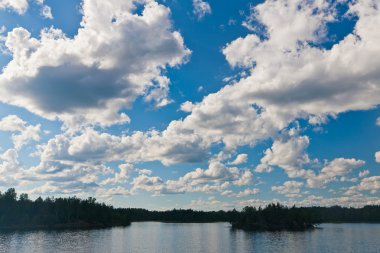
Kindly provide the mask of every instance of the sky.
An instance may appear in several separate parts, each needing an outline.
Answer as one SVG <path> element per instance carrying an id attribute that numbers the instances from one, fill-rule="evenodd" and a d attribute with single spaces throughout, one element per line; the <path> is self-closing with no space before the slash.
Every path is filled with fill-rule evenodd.
<path id="1" fill-rule="evenodd" d="M 0 192 L 12 187 L 20 193 L 25 192 L 32 198 L 54 196 L 93 197 L 118 207 L 138 207 L 157 210 L 184 208 L 211 210 L 241 208 L 248 205 L 259 206 L 278 201 L 287 205 L 308 206 L 312 205 L 329 206 L 333 205 L 358 206 L 380 203 L 380 29 L 380 3 L 376 0 L 241 0 L 231 1 L 209 0 L 0 0 Z"/>

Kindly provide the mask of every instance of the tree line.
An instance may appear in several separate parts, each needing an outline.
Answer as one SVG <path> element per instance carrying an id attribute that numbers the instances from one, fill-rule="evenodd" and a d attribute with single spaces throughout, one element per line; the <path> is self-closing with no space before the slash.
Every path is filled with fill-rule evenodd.
<path id="1" fill-rule="evenodd" d="M 276 204 L 268 204 L 265 208 L 245 207 L 239 214 L 238 218 L 231 222 L 233 228 L 238 228 L 248 230 L 303 230 L 315 227 L 316 224 L 325 223 L 380 223 L 380 206 L 376 205 L 368 205 L 361 208 L 345 207 L 338 206 L 324 207 L 315 206 L 313 207 L 287 207 L 278 203 Z"/>
<path id="2" fill-rule="evenodd" d="M 344 222 L 348 223 L 361 222 L 380 223 L 380 206 L 365 206 L 361 208 L 352 208 L 336 206 L 328 207 L 287 207 L 278 203 L 256 208 L 248 206 L 239 211 L 234 209 L 229 211 L 198 211 L 190 209 L 175 209 L 167 211 L 152 211 L 136 208 L 115 208 L 109 205 L 97 202 L 95 198 L 81 199 L 76 197 L 60 198 L 48 197 L 44 199 L 40 197 L 35 200 L 30 200 L 27 194 L 21 193 L 18 197 L 15 189 L 11 188 L 4 193 L 0 192 L 0 229 L 47 228 L 92 228 L 130 225 L 130 222 L 147 221 L 174 222 L 230 222 L 233 228 L 249 230 L 302 230 L 311 228 L 320 223 L 340 223 Z"/>
<path id="3" fill-rule="evenodd" d="M 126 213 L 112 207 L 103 203 L 98 203 L 95 198 L 81 199 L 75 197 L 63 198 L 49 198 L 43 199 L 40 197 L 33 201 L 29 199 L 28 195 L 23 193 L 17 198 L 16 190 L 12 188 L 3 193 L 0 192 L 0 228 L 18 229 L 19 228 L 79 228 L 102 227 L 129 225 L 130 220 Z"/>

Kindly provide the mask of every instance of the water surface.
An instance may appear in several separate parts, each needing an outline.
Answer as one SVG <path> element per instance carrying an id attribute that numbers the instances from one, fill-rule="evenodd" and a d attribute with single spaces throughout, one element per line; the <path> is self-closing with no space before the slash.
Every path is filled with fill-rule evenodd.
<path id="1" fill-rule="evenodd" d="M 315 253 L 323 252 L 327 253 L 344 252 L 376 253 L 380 252 L 380 224 L 320 224 L 321 229 L 303 232 L 247 232 L 230 229 L 229 223 L 186 224 L 150 222 L 133 223 L 130 227 L 95 230 L 56 231 L 0 232 L 0 252 L 30 253 L 59 252 L 95 252 L 120 253 L 125 252 L 142 253 L 153 252 L 172 253 L 203 252 L 207 253 L 228 252 L 285 252 L 302 253 L 306 252 Z"/>

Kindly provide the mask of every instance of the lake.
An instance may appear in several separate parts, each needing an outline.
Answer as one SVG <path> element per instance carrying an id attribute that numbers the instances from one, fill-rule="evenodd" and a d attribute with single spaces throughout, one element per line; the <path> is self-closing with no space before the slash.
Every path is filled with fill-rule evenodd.
<path id="1" fill-rule="evenodd" d="M 221 252 L 294 252 L 326 253 L 345 252 L 376 253 L 380 252 L 380 224 L 320 224 L 321 229 L 303 232 L 247 232 L 231 229 L 228 223 L 187 224 L 150 222 L 139 222 L 125 228 L 119 228 L 92 230 L 60 231 L 36 231 L 14 232 L 0 232 L 0 252 L 30 253 L 57 252 L 103 252 L 112 253 L 131 252 L 135 253 L 160 252 L 164 253 L 177 252 L 183 253 L 190 252 L 210 252 L 214 253 Z"/>

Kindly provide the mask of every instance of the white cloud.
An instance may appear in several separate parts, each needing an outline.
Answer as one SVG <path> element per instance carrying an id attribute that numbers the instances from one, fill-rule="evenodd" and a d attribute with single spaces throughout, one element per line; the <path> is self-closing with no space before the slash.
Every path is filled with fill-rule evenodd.
<path id="1" fill-rule="evenodd" d="M 363 178 L 359 184 L 351 187 L 348 190 L 345 194 L 348 195 L 358 194 L 358 191 L 370 191 L 371 194 L 377 194 L 380 189 L 380 176 L 375 176 L 371 177 Z"/>
<path id="2" fill-rule="evenodd" d="M 368 176 L 370 173 L 370 171 L 368 170 L 363 170 L 365 171 L 361 171 L 358 176 L 361 178 Z"/>
<path id="3" fill-rule="evenodd" d="M 114 177 L 105 179 L 102 183 L 101 181 L 101 185 L 118 184 L 125 183 L 129 177 L 131 173 L 135 171 L 133 164 L 122 164 L 118 166 L 119 170 L 119 172 L 117 173 L 115 173 Z"/>
<path id="4" fill-rule="evenodd" d="M 337 180 L 337 176 L 342 181 L 353 181 L 344 177 L 344 176 L 348 174 L 353 170 L 364 166 L 365 162 L 361 160 L 341 158 L 337 158 L 326 164 L 317 175 L 313 170 L 303 168 L 308 165 L 318 164 L 318 160 L 311 160 L 306 150 L 310 142 L 308 136 L 283 136 L 273 142 L 272 147 L 266 150 L 264 156 L 255 170 L 257 172 L 269 172 L 273 170 L 273 166 L 277 166 L 283 169 L 289 178 L 303 178 L 307 179 L 307 186 L 313 188 L 318 188 L 322 187 L 328 183 Z"/>
<path id="5" fill-rule="evenodd" d="M 222 192 L 221 195 L 224 196 L 234 196 L 234 191 L 230 190 L 226 190 Z"/>
<path id="6" fill-rule="evenodd" d="M 19 14 L 24 14 L 28 8 L 28 0 L 0 0 L 0 10 L 3 9 L 10 9 L 14 11 Z"/>
<path id="7" fill-rule="evenodd" d="M 209 197 L 209 198 L 205 200 L 200 198 L 195 200 L 191 200 L 190 204 L 189 204 L 185 207 L 197 210 L 220 210 L 222 205 L 222 202 L 216 199 L 214 198 L 216 197 Z"/>
<path id="8" fill-rule="evenodd" d="M 378 117 L 376 121 L 376 125 L 379 126 L 380 126 L 380 117 Z"/>
<path id="9" fill-rule="evenodd" d="M 306 151 L 306 150 L 309 145 L 310 141 L 307 136 L 297 136 L 293 137 L 283 137 L 274 141 L 271 148 L 267 149 L 264 156 L 261 160 L 259 165 L 255 169 L 256 172 L 270 172 L 273 166 L 278 166 L 284 169 L 287 174 L 290 178 L 301 177 L 305 177 L 308 172 L 302 168 L 305 165 L 311 163 L 311 161 Z"/>
<path id="10" fill-rule="evenodd" d="M 92 129 L 87 129 L 82 133 L 76 136 L 58 135 L 48 141 L 46 145 L 40 146 L 41 160 L 58 160 L 102 162 L 120 160 L 124 160 L 128 162 L 151 161 L 160 161 L 166 165 L 183 162 L 192 162 L 202 160 L 207 157 L 206 147 L 198 136 L 189 134 L 185 131 L 179 133 L 175 127 L 166 130 L 162 133 L 155 131 L 144 133 L 140 132 L 136 132 L 129 136 L 118 136 L 105 133 L 99 133 Z"/>
<path id="11" fill-rule="evenodd" d="M 42 8 L 41 13 L 42 16 L 47 19 L 53 19 L 53 16 L 51 11 L 51 7 L 46 5 L 45 4 Z"/>
<path id="12" fill-rule="evenodd" d="M 375 159 L 377 163 L 380 163 L 380 151 L 378 152 L 376 152 L 375 155 Z"/>
<path id="13" fill-rule="evenodd" d="M 106 198 L 108 199 L 113 197 L 114 196 L 130 196 L 131 194 L 128 190 L 124 188 L 119 186 L 119 187 L 107 189 L 103 188 L 98 188 L 96 191 L 96 196 L 98 196 L 102 198 Z"/>
<path id="14" fill-rule="evenodd" d="M 212 12 L 211 7 L 209 3 L 202 0 L 193 0 L 193 9 L 194 7 L 193 13 L 197 16 L 198 20 L 202 19 L 205 15 L 213 13 Z"/>
<path id="15" fill-rule="evenodd" d="M 236 159 L 229 164 L 232 165 L 238 165 L 246 163 L 248 159 L 248 155 L 246 154 L 240 154 L 235 158 Z"/>
<path id="16" fill-rule="evenodd" d="M 144 1 L 145 7 L 141 16 L 135 14 L 134 2 L 130 0 L 126 1 L 117 0 L 105 1 L 83 0 L 83 17 L 80 28 L 75 38 L 68 38 L 61 30 L 53 28 L 42 30 L 39 39 L 32 37 L 29 31 L 20 27 L 16 28 L 9 32 L 5 43 L 13 58 L 4 69 L 0 76 L 1 98 L 2 102 L 23 107 L 39 115 L 49 119 L 60 119 L 67 125 L 80 125 L 85 123 L 106 125 L 128 122 L 129 118 L 124 114 L 119 113 L 120 109 L 129 108 L 138 96 L 144 96 L 145 101 L 152 102 L 157 106 L 163 106 L 171 101 L 167 98 L 170 81 L 161 73 L 168 67 L 172 67 L 184 63 L 190 52 L 184 45 L 181 35 L 172 28 L 169 9 L 153 1 Z"/>
<path id="17" fill-rule="evenodd" d="M 142 190 L 153 192 L 160 192 L 164 190 L 164 182 L 161 178 L 156 176 L 154 177 L 144 174 L 142 174 L 137 177 L 133 179 L 132 183 L 133 187 L 132 188 L 132 192 L 134 192 L 141 189 Z"/>
<path id="18" fill-rule="evenodd" d="M 246 189 L 243 191 L 241 191 L 238 193 L 234 195 L 239 198 L 242 197 L 246 197 L 251 195 L 255 195 L 259 193 L 260 191 L 261 190 L 255 188 L 253 189 Z"/>
<path id="19" fill-rule="evenodd" d="M 253 175 L 251 171 L 249 170 L 245 170 L 238 180 L 235 180 L 234 183 L 235 185 L 242 186 L 251 184 L 253 180 Z"/>
<path id="20" fill-rule="evenodd" d="M 146 169 L 139 169 L 138 172 L 140 175 L 150 175 L 154 172 L 152 170 Z"/>
<path id="21" fill-rule="evenodd" d="M 32 2 L 29 0 L 0 0 L 0 10 L 5 9 L 9 9 L 21 15 L 25 14 L 29 7 L 29 2 Z M 53 17 L 51 13 L 51 9 L 48 5 L 44 5 L 44 0 L 35 0 L 35 1 L 38 5 L 42 6 L 41 10 L 41 14 L 44 18 L 53 19 Z"/>
<path id="22" fill-rule="evenodd" d="M 8 150 L 1 154 L 0 155 L 0 186 L 10 186 L 14 187 L 20 183 L 17 179 L 16 176 L 17 172 L 19 172 L 20 168 L 20 163 L 18 159 L 18 155 L 17 150 L 13 149 L 8 149 Z"/>
<path id="23" fill-rule="evenodd" d="M 375 177 L 371 177 L 362 179 L 362 180 L 358 187 L 359 190 L 363 191 L 367 190 L 374 194 L 378 192 L 380 189 L 380 176 L 373 176 Z"/>
<path id="24" fill-rule="evenodd" d="M 10 115 L 5 117 L 0 120 L 0 131 L 3 131 L 16 132 L 12 134 L 12 138 L 14 145 L 16 149 L 19 149 L 25 145 L 31 140 L 38 141 L 40 140 L 41 125 L 29 125 L 24 121 L 17 116 L 15 115 Z"/>
<path id="25" fill-rule="evenodd" d="M 20 132 L 24 130 L 26 126 L 27 123 L 21 119 L 16 115 L 10 115 L 5 117 L 0 120 L 0 131 L 9 131 L 14 132 L 18 131 Z"/>
<path id="26" fill-rule="evenodd" d="M 25 191 L 26 193 L 36 195 L 43 195 L 47 196 L 58 195 L 74 195 L 78 197 L 82 197 L 93 196 L 94 192 L 97 187 L 97 185 L 92 183 L 74 182 L 58 182 L 50 183 L 52 182 L 47 182 L 41 186 L 33 188 L 33 189 Z"/>
<path id="27" fill-rule="evenodd" d="M 51 7 L 47 5 L 44 4 L 44 0 L 35 0 L 36 3 L 41 6 L 41 16 L 45 18 L 46 19 L 54 19 L 51 11 Z"/>
<path id="28" fill-rule="evenodd" d="M 373 197 L 365 196 L 361 194 L 354 194 L 356 195 L 348 196 L 344 196 L 332 198 L 328 198 L 320 196 L 311 195 L 300 201 L 292 201 L 288 202 L 288 206 L 293 206 L 291 205 L 295 204 L 298 206 L 334 206 L 336 205 L 352 207 L 362 207 L 366 205 L 379 205 L 380 201 L 378 197 Z"/>
<path id="29" fill-rule="evenodd" d="M 217 182 L 232 182 L 241 185 L 240 182 L 241 179 L 247 177 L 251 179 L 253 175 L 247 170 L 242 171 L 235 167 L 227 167 L 221 162 L 220 157 L 215 157 L 210 160 L 208 168 L 205 170 L 198 168 L 195 170 L 186 174 L 178 180 L 184 182 L 191 182 L 191 184 L 198 184 L 212 182 L 212 181 Z M 248 184 L 249 180 L 244 183 Z"/>
<path id="30" fill-rule="evenodd" d="M 200 103 L 187 104 L 186 109 L 191 114 L 182 120 L 174 121 L 177 128 L 199 137 L 201 142 L 208 148 L 214 143 L 223 143 L 226 150 L 232 151 L 238 146 L 250 145 L 254 146 L 258 141 L 276 137 L 278 133 L 298 118 L 308 119 L 313 124 L 324 124 L 329 116 L 335 117 L 339 113 L 350 110 L 359 110 L 371 108 L 380 103 L 378 72 L 380 68 L 380 60 L 372 58 L 373 52 L 380 51 L 380 46 L 373 42 L 380 34 L 376 29 L 368 33 L 366 29 L 379 22 L 379 11 L 366 1 L 359 1 L 352 5 L 350 10 L 359 17 L 354 31 L 329 50 L 312 46 L 313 43 L 317 44 L 325 38 L 326 23 L 335 21 L 335 6 L 322 1 L 274 1 L 270 0 L 258 6 L 253 15 L 267 27 L 268 39 L 264 40 L 252 34 L 231 43 L 223 50 L 230 65 L 246 67 L 242 71 L 248 75 L 212 94 L 206 95 Z M 290 141 L 288 145 L 298 148 L 297 152 L 292 151 L 283 158 L 293 155 L 303 163 L 309 163 L 307 154 L 299 152 L 309 143 L 307 137 L 299 137 L 297 141 Z M 305 172 L 292 160 L 292 164 L 284 164 L 292 176 Z M 264 160 L 260 170 L 271 170 L 270 164 Z M 270 155 L 268 150 L 268 160 Z"/>
<path id="31" fill-rule="evenodd" d="M 185 112 L 191 112 L 193 110 L 194 106 L 195 105 L 191 102 L 189 101 L 185 101 L 187 102 L 182 103 L 180 107 L 180 111 L 181 110 Z"/>
<path id="32" fill-rule="evenodd" d="M 300 188 L 305 184 L 303 182 L 293 181 L 287 181 L 281 186 L 274 186 L 271 188 L 272 190 L 284 195 L 285 195 L 290 198 L 296 198 L 301 196 L 301 192 Z"/>
<path id="33" fill-rule="evenodd" d="M 256 195 L 260 193 L 260 189 L 254 188 L 252 189 L 248 188 L 244 190 L 239 192 L 235 192 L 231 190 L 226 190 L 220 193 L 220 195 L 225 196 L 241 198 L 246 197 L 253 195 Z"/>
<path id="34" fill-rule="evenodd" d="M 277 115 L 281 121 L 291 118 L 324 118 L 328 115 L 334 115 L 351 110 L 363 110 L 372 108 L 380 103 L 380 81 L 377 73 L 380 68 L 380 60 L 372 57 L 375 52 L 380 52 L 380 45 L 374 42 L 380 37 L 380 32 L 374 29 L 380 22 L 379 8 L 375 8 L 377 4 L 370 0 L 357 1 L 350 6 L 350 13 L 358 18 L 354 31 L 330 49 L 321 49 L 311 44 L 318 44 L 326 38 L 326 24 L 330 22 L 337 22 L 336 11 L 334 4 L 327 1 L 306 1 L 268 0 L 252 8 L 252 19 L 260 22 L 264 26 L 267 39 L 263 39 L 254 34 L 250 34 L 243 38 L 239 38 L 226 46 L 223 51 L 231 66 L 238 66 L 251 69 L 251 74 L 234 85 L 229 95 L 251 104 L 256 103 L 271 113 L 273 117 Z"/>
<path id="35" fill-rule="evenodd" d="M 209 161 L 209 165 L 207 169 L 198 168 L 180 177 L 176 180 L 169 180 L 165 181 L 161 178 L 157 176 L 152 176 L 149 174 L 141 174 L 132 180 L 132 192 L 136 192 L 138 190 L 143 190 L 156 193 L 154 194 L 174 194 L 190 192 L 202 192 L 206 193 L 219 192 L 225 192 L 227 188 L 232 185 L 243 186 L 251 184 L 253 177 L 252 173 L 248 170 L 240 170 L 235 167 L 228 167 L 223 164 L 220 156 L 216 156 Z"/>
<path id="36" fill-rule="evenodd" d="M 159 160 L 165 164 L 183 162 L 189 162 L 207 152 L 196 151 L 199 155 L 189 152 L 189 141 L 153 134 L 145 135 L 141 133 L 136 133 L 131 136 L 115 136 L 105 133 L 99 133 L 91 129 L 86 129 L 80 136 L 58 135 L 49 140 L 47 144 L 38 146 L 38 154 L 41 160 L 40 164 L 32 169 L 29 175 L 24 177 L 25 180 L 77 181 L 102 185 L 111 184 L 119 184 L 125 182 L 134 170 L 130 162 L 153 161 Z M 208 168 L 204 169 L 198 168 L 175 180 L 164 181 L 160 177 L 152 176 L 152 170 L 141 169 L 137 170 L 139 175 L 132 180 L 132 192 L 144 190 L 158 194 L 167 194 L 189 192 L 212 192 L 224 190 L 231 185 L 245 186 L 251 184 L 254 177 L 249 170 L 226 166 L 223 162 L 228 156 L 218 155 L 210 160 Z M 127 163 L 120 166 L 120 172 L 115 172 L 101 164 L 123 160 Z M 87 174 L 97 175 L 93 178 L 84 180 Z M 100 176 L 105 177 L 102 181 L 97 180 Z"/>
<path id="37" fill-rule="evenodd" d="M 315 188 L 319 188 L 323 186 L 328 183 L 337 179 L 337 177 L 342 177 L 346 175 L 352 171 L 352 170 L 357 169 L 365 165 L 365 162 L 361 160 L 351 159 L 340 158 L 336 158 L 325 166 L 318 175 L 310 175 L 307 179 L 307 183 L 309 187 Z"/>

